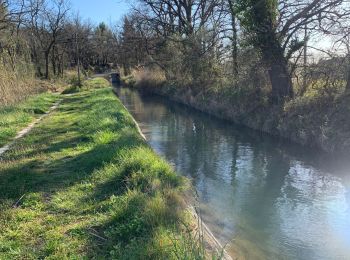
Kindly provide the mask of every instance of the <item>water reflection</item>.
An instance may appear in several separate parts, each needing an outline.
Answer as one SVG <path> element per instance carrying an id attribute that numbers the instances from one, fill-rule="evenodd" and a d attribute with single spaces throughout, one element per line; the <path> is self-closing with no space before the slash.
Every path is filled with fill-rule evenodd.
<path id="1" fill-rule="evenodd" d="M 118 93 L 123 102 L 138 121 L 151 146 L 173 164 L 179 172 L 191 178 L 199 196 L 201 211 L 206 222 L 223 243 L 229 243 L 229 250 L 241 258 L 252 259 L 350 259 L 350 185 L 348 165 L 336 161 L 321 155 L 316 156 L 314 151 L 310 150 L 215 119 L 177 104 L 166 102 L 161 97 L 145 97 L 128 89 L 119 89 Z"/>

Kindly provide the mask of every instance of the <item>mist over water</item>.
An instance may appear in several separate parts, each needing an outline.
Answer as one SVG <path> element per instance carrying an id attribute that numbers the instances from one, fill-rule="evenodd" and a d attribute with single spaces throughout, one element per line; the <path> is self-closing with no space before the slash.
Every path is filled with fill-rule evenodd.
<path id="1" fill-rule="evenodd" d="M 198 194 L 201 213 L 205 221 L 222 243 L 228 244 L 227 249 L 242 258 L 251 259 L 350 259 L 350 161 L 343 161 L 320 154 L 315 150 L 309 149 L 213 118 L 207 115 L 158 97 L 142 96 L 137 92 L 122 87 L 118 92 L 121 100 L 139 123 L 142 130 L 153 149 L 169 161 L 179 173 L 191 178 Z"/>

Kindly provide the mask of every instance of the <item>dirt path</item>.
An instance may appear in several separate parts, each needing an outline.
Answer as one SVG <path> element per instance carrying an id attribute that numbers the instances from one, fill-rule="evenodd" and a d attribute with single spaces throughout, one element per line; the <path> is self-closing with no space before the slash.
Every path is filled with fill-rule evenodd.
<path id="1" fill-rule="evenodd" d="M 14 143 L 21 138 L 30 132 L 34 127 L 36 125 L 46 117 L 53 111 L 58 108 L 59 105 L 62 101 L 62 99 L 60 99 L 44 114 L 35 120 L 31 123 L 25 128 L 18 132 L 14 139 L 9 143 L 6 145 L 0 148 L 0 157 L 9 150 Z"/>

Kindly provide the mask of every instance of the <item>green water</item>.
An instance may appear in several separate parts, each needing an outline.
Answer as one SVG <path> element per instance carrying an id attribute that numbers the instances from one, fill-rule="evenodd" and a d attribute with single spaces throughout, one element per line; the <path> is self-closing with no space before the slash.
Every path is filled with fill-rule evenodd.
<path id="1" fill-rule="evenodd" d="M 139 123 L 150 145 L 176 168 L 178 172 L 192 179 L 199 197 L 198 202 L 202 216 L 205 221 L 222 243 L 227 244 L 227 250 L 242 259 L 350 259 L 350 168 L 348 163 L 290 143 L 213 118 L 207 115 L 158 97 L 142 96 L 137 92 L 124 88 L 118 90 L 121 100 Z"/>

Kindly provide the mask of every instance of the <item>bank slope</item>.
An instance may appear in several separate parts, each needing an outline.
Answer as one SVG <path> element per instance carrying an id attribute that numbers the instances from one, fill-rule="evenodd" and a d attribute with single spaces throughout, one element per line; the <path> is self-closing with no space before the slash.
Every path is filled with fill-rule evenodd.
<path id="1" fill-rule="evenodd" d="M 189 234 L 183 224 L 187 222 L 182 203 L 181 191 L 186 187 L 184 179 L 176 175 L 170 166 L 156 155 L 147 145 L 139 134 L 131 116 L 113 94 L 110 88 L 82 92 L 69 96 L 64 96 L 60 107 L 54 111 L 26 136 L 15 144 L 11 150 L 2 156 L 0 163 L 0 259 L 68 259 L 94 258 L 101 259 L 200 259 L 204 257 L 203 249 Z"/>

